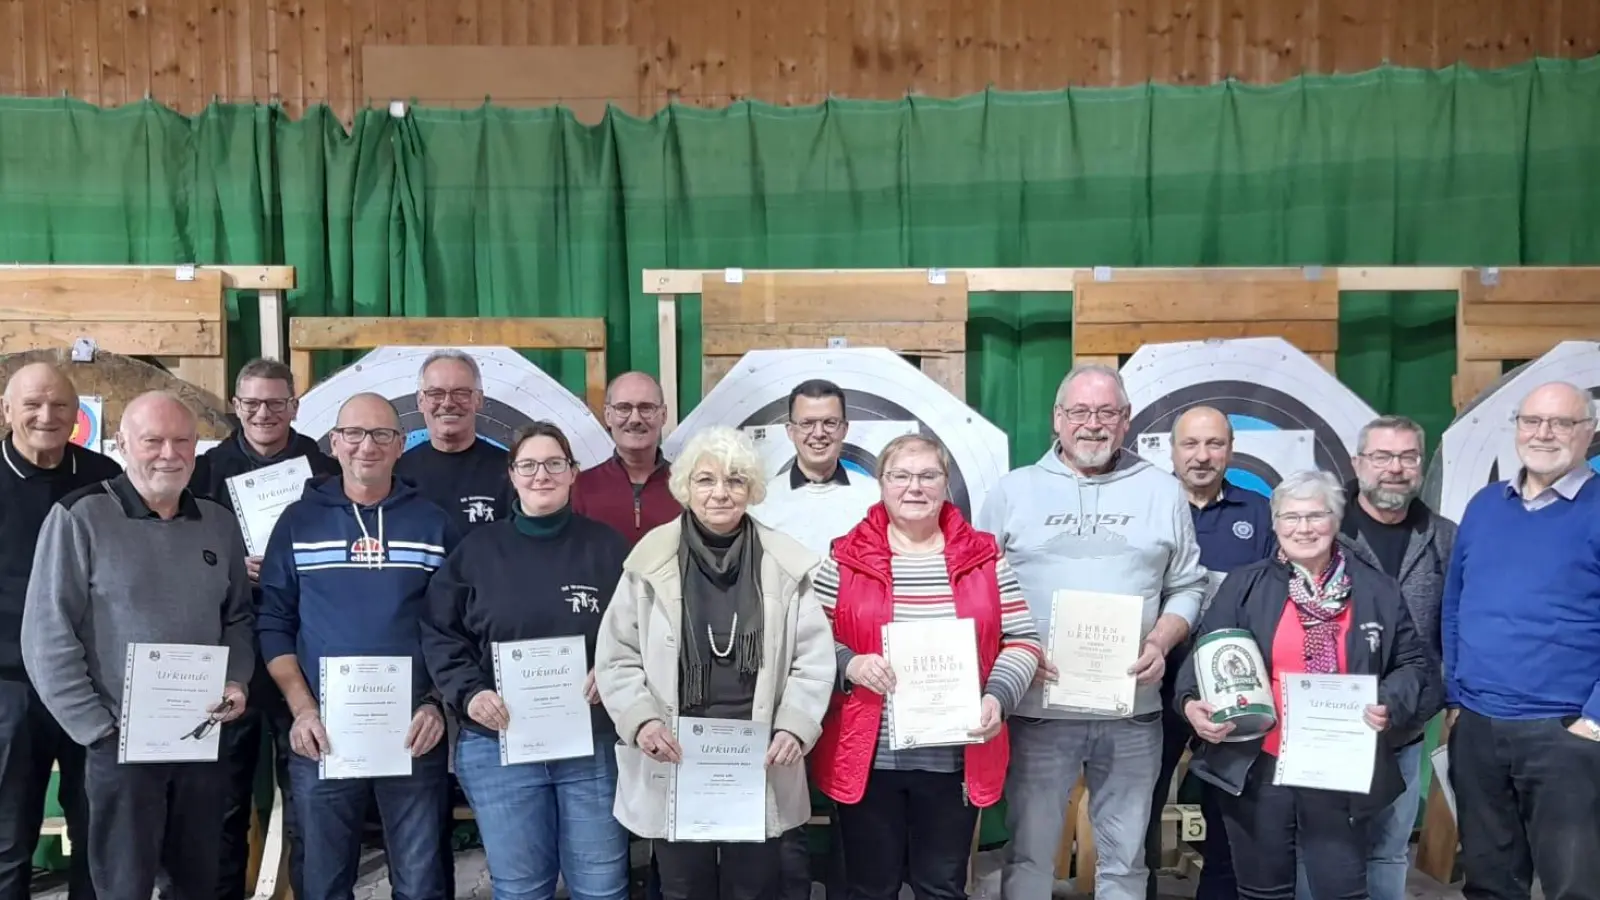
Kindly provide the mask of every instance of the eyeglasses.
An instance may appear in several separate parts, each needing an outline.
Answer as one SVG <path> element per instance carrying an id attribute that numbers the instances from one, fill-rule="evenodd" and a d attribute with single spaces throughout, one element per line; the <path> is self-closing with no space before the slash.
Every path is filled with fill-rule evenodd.
<path id="1" fill-rule="evenodd" d="M 1420 452 L 1414 451 L 1409 451 L 1398 454 L 1386 451 L 1374 451 L 1360 454 L 1360 456 L 1366 459 L 1374 465 L 1380 467 L 1387 467 L 1398 459 L 1404 468 L 1414 468 L 1420 465 L 1422 456 Z"/>
<path id="2" fill-rule="evenodd" d="M 820 419 L 807 419 L 790 422 L 790 426 L 803 433 L 810 433 L 820 427 L 824 434 L 836 434 L 844 424 L 844 420 L 840 418 L 829 417 Z"/>
<path id="3" fill-rule="evenodd" d="M 375 445 L 384 446 L 391 444 L 400 437 L 401 432 L 391 428 L 380 428 L 370 429 L 352 426 L 332 428 L 332 433 L 336 434 L 345 442 L 352 445 L 358 445 L 370 437 Z"/>
<path id="4" fill-rule="evenodd" d="M 292 400 L 288 398 L 272 398 L 266 399 L 237 397 L 235 401 L 246 414 L 252 414 L 264 407 L 271 413 L 282 413 L 286 411 Z"/>
<path id="5" fill-rule="evenodd" d="M 571 461 L 563 458 L 555 458 L 547 460 L 519 459 L 512 463 L 510 467 L 515 473 L 527 477 L 535 476 L 541 467 L 552 476 L 556 476 L 566 473 L 571 468 Z"/>
<path id="6" fill-rule="evenodd" d="M 662 405 L 653 403 L 615 403 L 607 406 L 620 420 L 626 420 L 637 412 L 641 419 L 653 419 L 665 409 Z"/>
<path id="7" fill-rule="evenodd" d="M 1125 410 L 1120 407 L 1103 407 L 1099 408 L 1075 407 L 1068 408 L 1057 406 L 1064 414 L 1068 422 L 1074 424 L 1086 424 L 1092 419 L 1097 420 L 1100 424 L 1109 425 L 1119 422 L 1125 414 Z"/>
<path id="8" fill-rule="evenodd" d="M 425 399 L 435 406 L 442 404 L 447 398 L 457 404 L 462 405 L 469 404 L 477 394 L 477 389 L 428 389 L 421 392 Z"/>
<path id="9" fill-rule="evenodd" d="M 914 473 L 905 470 L 893 469 L 886 472 L 883 477 L 886 483 L 898 488 L 907 487 L 914 479 L 923 485 L 936 486 L 946 478 L 944 471 L 930 470 Z"/>
<path id="10" fill-rule="evenodd" d="M 1297 528 L 1303 523 L 1318 529 L 1332 520 L 1332 514 L 1328 511 L 1315 511 L 1307 513 L 1281 513 L 1274 516 L 1275 521 L 1292 529 Z"/>
<path id="11" fill-rule="evenodd" d="M 730 493 L 741 493 L 747 491 L 750 486 L 750 481 L 746 476 L 736 475 L 721 477 L 709 474 L 701 474 L 693 477 L 691 483 L 694 489 L 704 492 L 708 492 L 714 490 L 720 482 Z"/>
<path id="12" fill-rule="evenodd" d="M 1591 417 L 1580 418 L 1562 417 L 1546 417 L 1526 415 L 1514 415 L 1513 419 L 1519 431 L 1527 433 L 1538 433 L 1547 423 L 1555 436 L 1559 438 L 1566 438 L 1571 436 L 1579 424 L 1591 424 L 1595 420 Z"/>

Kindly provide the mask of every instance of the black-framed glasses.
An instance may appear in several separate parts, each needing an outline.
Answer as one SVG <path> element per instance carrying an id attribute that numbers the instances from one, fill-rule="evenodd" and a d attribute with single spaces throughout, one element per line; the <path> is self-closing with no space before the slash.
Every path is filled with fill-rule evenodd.
<path id="1" fill-rule="evenodd" d="M 453 389 L 449 390 L 437 389 L 422 390 L 423 397 L 433 405 L 440 405 L 448 399 L 459 405 L 464 405 L 469 403 L 476 397 L 477 389 Z"/>
<path id="2" fill-rule="evenodd" d="M 1385 468 L 1397 460 L 1406 468 L 1414 468 L 1420 465 L 1422 457 L 1421 453 L 1417 451 L 1407 451 L 1398 454 L 1386 451 L 1371 451 L 1360 455 L 1376 466 Z"/>
<path id="3" fill-rule="evenodd" d="M 844 424 L 844 419 L 835 417 L 811 418 L 796 421 L 790 421 L 790 425 L 803 433 L 810 433 L 819 428 L 826 434 L 836 434 Z"/>
<path id="4" fill-rule="evenodd" d="M 1110 407 L 1092 408 L 1076 407 L 1060 407 L 1068 422 L 1074 424 L 1086 424 L 1092 419 L 1097 420 L 1100 424 L 1109 425 L 1119 422 L 1125 414 L 1126 410 L 1121 407 Z"/>
<path id="5" fill-rule="evenodd" d="M 528 477 L 536 476 L 541 467 L 552 476 L 564 474 L 572 468 L 572 461 L 562 458 L 553 458 L 547 460 L 525 459 L 519 459 L 513 462 L 510 467 L 516 474 Z"/>
<path id="6" fill-rule="evenodd" d="M 401 431 L 391 428 L 375 428 L 371 429 L 353 426 L 345 426 L 332 429 L 332 433 L 336 434 L 345 442 L 352 445 L 359 445 L 369 437 L 377 446 L 385 446 L 391 444 L 401 436 Z"/>
<path id="7" fill-rule="evenodd" d="M 235 401 L 241 410 L 247 414 L 253 414 L 263 408 L 274 414 L 285 413 L 293 399 L 288 398 L 250 398 L 236 397 Z"/>

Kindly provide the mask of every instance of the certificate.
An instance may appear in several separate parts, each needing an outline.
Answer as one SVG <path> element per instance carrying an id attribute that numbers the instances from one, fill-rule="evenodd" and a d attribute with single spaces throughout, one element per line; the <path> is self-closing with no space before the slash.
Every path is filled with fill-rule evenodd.
<path id="1" fill-rule="evenodd" d="M 766 758 L 771 727 L 765 723 L 741 720 L 678 717 L 675 727 L 676 739 L 682 751 L 682 760 L 674 769 L 668 820 L 668 840 L 675 842 L 711 841 L 758 842 L 766 840 Z"/>
<path id="2" fill-rule="evenodd" d="M 1053 593 L 1051 622 L 1048 644 L 1050 661 L 1058 669 L 1058 682 L 1045 685 L 1044 703 L 1047 707 L 1123 717 L 1133 715 L 1137 688 L 1136 677 L 1128 672 L 1138 659 L 1143 636 L 1144 598 L 1140 596 L 1059 589 Z"/>
<path id="3" fill-rule="evenodd" d="M 978 728 L 981 720 L 981 690 L 979 682 L 975 625 L 971 619 L 942 619 L 925 621 L 893 622 L 882 627 L 883 656 L 894 671 L 896 685 L 886 702 L 894 748 L 968 744 L 977 742 L 970 732 Z"/>
<path id="4" fill-rule="evenodd" d="M 208 710 L 223 699 L 229 650 L 222 646 L 146 643 L 130 643 L 127 647 L 118 740 L 119 763 L 213 762 L 218 760 L 220 727 Z"/>
<path id="5" fill-rule="evenodd" d="M 1282 675 L 1283 709 L 1279 754 L 1273 784 L 1364 794 L 1370 793 L 1374 772 L 1378 734 L 1363 718 L 1366 707 L 1377 703 L 1377 677 L 1370 675 L 1315 675 L 1288 673 Z"/>
<path id="6" fill-rule="evenodd" d="M 412 775 L 412 755 L 404 744 L 413 717 L 412 661 L 411 657 L 325 657 L 321 659 L 319 685 L 322 722 L 331 748 L 319 761 L 319 777 L 326 779 L 388 777 Z"/>
<path id="7" fill-rule="evenodd" d="M 239 522 L 248 554 L 252 556 L 262 556 L 272 531 L 285 508 L 301 496 L 306 483 L 312 476 L 308 461 L 304 456 L 292 459 L 226 479 L 227 485 L 234 510 Z"/>
<path id="8" fill-rule="evenodd" d="M 590 705 L 583 697 L 583 686 L 587 676 L 585 640 L 581 635 L 555 638 L 494 643 L 492 648 L 497 690 L 509 713 L 509 727 L 499 733 L 501 765 L 593 756 L 594 750 Z"/>

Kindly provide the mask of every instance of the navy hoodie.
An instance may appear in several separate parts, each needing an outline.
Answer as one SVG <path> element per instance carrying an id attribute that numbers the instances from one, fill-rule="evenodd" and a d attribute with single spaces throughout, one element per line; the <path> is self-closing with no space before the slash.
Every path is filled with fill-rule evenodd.
<path id="1" fill-rule="evenodd" d="M 319 697 L 320 659 L 337 656 L 408 656 L 413 659 L 414 707 L 431 691 L 431 683 L 421 651 L 420 630 L 429 579 L 458 541 L 448 513 L 419 494 L 414 484 L 396 477 L 390 494 L 373 507 L 359 507 L 345 495 L 340 477 L 309 481 L 304 495 L 285 510 L 274 530 L 262 562 L 260 581 L 262 599 L 257 631 L 263 658 L 268 661 L 294 653 L 313 695 Z"/>

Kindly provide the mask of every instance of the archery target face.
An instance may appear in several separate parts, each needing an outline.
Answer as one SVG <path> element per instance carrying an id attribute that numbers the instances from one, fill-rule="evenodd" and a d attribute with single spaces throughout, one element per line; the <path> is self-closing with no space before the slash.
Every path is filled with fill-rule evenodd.
<path id="1" fill-rule="evenodd" d="M 477 417 L 478 437 L 499 447 L 507 447 L 517 428 L 536 420 L 552 421 L 566 433 L 580 468 L 587 468 L 605 460 L 615 451 L 612 440 L 581 399 L 509 347 L 473 347 L 464 349 L 477 361 L 483 380 L 484 404 Z M 312 388 L 301 398 L 294 428 L 318 440 L 326 452 L 330 449 L 328 434 L 336 422 L 339 407 L 353 394 L 373 391 L 389 399 L 399 412 L 407 450 L 427 440 L 426 426 L 417 404 L 418 380 L 421 365 L 431 352 L 444 348 L 429 346 L 393 346 L 376 349 Z"/>
<path id="2" fill-rule="evenodd" d="M 1588 391 L 1592 397 L 1600 397 L 1600 346 L 1593 342 L 1569 341 L 1560 344 L 1540 358 L 1521 367 L 1468 407 L 1444 433 L 1425 481 L 1424 499 L 1440 514 L 1458 523 L 1469 501 L 1483 486 L 1514 477 L 1522 466 L 1515 449 L 1515 426 L 1512 419 L 1522 399 L 1537 386 L 1553 381 L 1565 381 Z M 1600 436 L 1591 439 L 1587 453 L 1588 465 L 1600 472 Z"/>
<path id="3" fill-rule="evenodd" d="M 90 395 L 79 397 L 79 404 L 73 429 L 69 438 L 70 442 L 86 448 L 93 449 L 101 445 L 103 441 L 103 397 Z"/>
<path id="4" fill-rule="evenodd" d="M 698 428 L 723 424 L 751 432 L 763 455 L 768 479 L 793 464 L 794 453 L 785 428 L 789 390 L 812 377 L 831 380 L 845 391 L 849 427 L 843 459 L 852 470 L 873 476 L 876 456 L 893 437 L 913 430 L 940 440 L 952 458 L 949 497 L 969 518 L 1010 465 L 1007 435 L 896 354 L 883 348 L 756 350 L 743 357 L 663 443 L 663 453 L 674 459 Z"/>
<path id="5" fill-rule="evenodd" d="M 1285 475 L 1307 468 L 1333 472 L 1344 482 L 1356 477 L 1350 460 L 1361 428 L 1377 415 L 1374 410 L 1313 360 L 1281 338 L 1250 338 L 1148 345 L 1139 349 L 1121 371 L 1134 410 L 1126 445 L 1171 472 L 1170 433 L 1180 415 L 1194 406 L 1212 406 L 1227 416 L 1234 429 L 1234 453 L 1227 477 L 1232 483 L 1268 496 Z"/>

